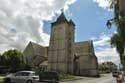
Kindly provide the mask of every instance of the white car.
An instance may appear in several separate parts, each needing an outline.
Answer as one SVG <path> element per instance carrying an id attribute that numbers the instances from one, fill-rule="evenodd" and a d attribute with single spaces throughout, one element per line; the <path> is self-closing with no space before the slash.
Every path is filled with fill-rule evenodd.
<path id="1" fill-rule="evenodd" d="M 34 83 L 35 81 L 39 81 L 39 76 L 35 75 L 35 72 L 33 71 L 20 71 L 13 74 L 10 74 L 6 76 L 4 81 L 6 82 L 4 83 Z"/>

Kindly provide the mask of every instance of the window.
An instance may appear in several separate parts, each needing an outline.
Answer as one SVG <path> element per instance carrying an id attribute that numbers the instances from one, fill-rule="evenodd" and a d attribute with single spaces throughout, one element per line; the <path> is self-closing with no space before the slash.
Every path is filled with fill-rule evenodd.
<path id="1" fill-rule="evenodd" d="M 22 76 L 29 76 L 31 74 L 28 72 L 22 72 Z"/>

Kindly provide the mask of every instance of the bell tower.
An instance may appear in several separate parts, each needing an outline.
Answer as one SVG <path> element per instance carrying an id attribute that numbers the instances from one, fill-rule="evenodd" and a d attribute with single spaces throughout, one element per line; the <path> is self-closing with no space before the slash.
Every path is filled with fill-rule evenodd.
<path id="1" fill-rule="evenodd" d="M 63 12 L 62 12 L 60 16 L 57 19 L 55 23 L 54 21 L 51 25 L 51 32 L 50 43 L 48 56 L 49 70 L 51 71 L 55 71 L 61 73 L 69 74 L 73 74 L 73 66 L 74 50 L 74 37 L 75 25 L 72 20 L 68 21 L 65 16 Z"/>

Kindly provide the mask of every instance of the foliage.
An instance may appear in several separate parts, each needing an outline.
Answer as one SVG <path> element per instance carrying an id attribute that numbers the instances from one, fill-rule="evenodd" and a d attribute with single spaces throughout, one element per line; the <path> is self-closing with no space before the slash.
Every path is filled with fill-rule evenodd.
<path id="1" fill-rule="evenodd" d="M 124 48 L 123 44 L 121 40 L 121 38 L 118 34 L 114 34 L 111 38 L 111 42 L 110 42 L 113 47 L 115 46 L 117 51 L 119 54 L 121 61 L 122 65 L 124 62 L 124 56 L 123 58 L 124 54 Z"/>
<path id="2" fill-rule="evenodd" d="M 4 54 L 0 57 L 2 58 L 1 61 L 2 64 L 0 65 L 8 67 L 11 72 L 14 72 L 19 69 L 24 67 L 25 66 L 24 61 L 23 54 L 17 50 L 15 49 L 13 50 L 9 50 L 3 53 Z"/>
<path id="3" fill-rule="evenodd" d="M 113 21 L 115 24 L 117 29 L 117 33 L 115 35 L 114 33 L 112 37 L 111 38 L 111 45 L 115 47 L 116 47 L 116 49 L 119 54 L 121 61 L 122 64 L 125 64 L 125 57 L 124 53 L 125 45 L 125 36 L 124 38 L 125 34 L 125 17 L 124 19 L 125 16 L 124 16 L 120 14 L 121 10 L 120 12 L 120 7 L 119 0 L 111 0 L 112 2 L 111 7 L 114 8 L 114 17 Z"/>

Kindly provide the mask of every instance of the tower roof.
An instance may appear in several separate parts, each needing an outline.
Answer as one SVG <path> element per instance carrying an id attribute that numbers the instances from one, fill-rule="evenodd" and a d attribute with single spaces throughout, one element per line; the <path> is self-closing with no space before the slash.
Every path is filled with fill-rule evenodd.
<path id="1" fill-rule="evenodd" d="M 70 19 L 69 23 L 73 25 L 74 27 L 75 25 L 75 23 Z"/>
<path id="2" fill-rule="evenodd" d="M 55 22 L 54 22 L 50 24 L 54 25 L 62 23 L 67 23 L 67 24 L 75 26 L 75 24 L 71 19 L 68 21 L 65 16 L 63 10 L 62 12 Z"/>
<path id="3" fill-rule="evenodd" d="M 53 24 L 57 24 L 65 22 L 69 23 L 68 22 L 64 14 L 64 12 L 62 12 L 60 16 L 57 18 L 56 22 L 51 23 Z"/>
<path id="4" fill-rule="evenodd" d="M 57 21 L 61 22 L 66 21 L 67 21 L 67 20 L 63 12 L 61 14 L 57 19 Z"/>

